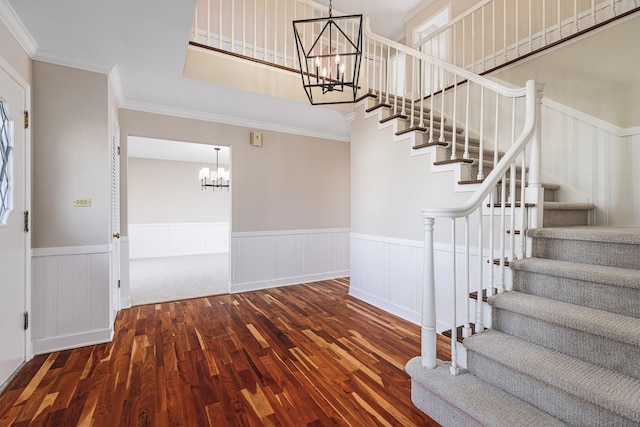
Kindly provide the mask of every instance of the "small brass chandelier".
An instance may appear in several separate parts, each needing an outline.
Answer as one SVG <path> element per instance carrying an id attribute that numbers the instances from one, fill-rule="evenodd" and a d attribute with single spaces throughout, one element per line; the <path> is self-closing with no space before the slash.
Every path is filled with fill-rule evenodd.
<path id="1" fill-rule="evenodd" d="M 230 183 L 230 179 L 229 170 L 219 167 L 219 154 L 220 148 L 215 147 L 216 153 L 216 169 L 213 171 L 205 167 L 199 170 L 199 178 L 201 182 L 201 189 L 204 190 L 210 187 L 214 192 L 216 188 L 227 188 L 229 191 Z"/>
<path id="2" fill-rule="evenodd" d="M 293 21 L 294 33 L 303 86 L 309 100 L 314 105 L 354 103 L 356 100 L 362 55 L 362 14 L 332 17 L 332 0 L 329 1 L 329 17 Z M 312 40 L 307 43 L 307 37 Z"/>

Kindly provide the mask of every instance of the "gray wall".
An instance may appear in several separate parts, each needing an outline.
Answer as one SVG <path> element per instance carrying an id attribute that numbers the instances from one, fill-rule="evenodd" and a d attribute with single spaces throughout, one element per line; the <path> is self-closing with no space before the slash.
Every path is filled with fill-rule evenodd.
<path id="1" fill-rule="evenodd" d="M 108 76 L 47 63 L 33 61 L 33 90 L 35 94 L 32 111 L 33 137 L 33 200 L 32 247 L 37 248 L 109 244 L 111 194 L 110 189 L 111 183 L 109 149 L 109 97 Z M 72 198 L 91 197 L 91 207 L 76 208 L 72 206 Z"/>
<path id="2" fill-rule="evenodd" d="M 256 130 L 243 127 L 122 109 L 120 113 L 120 121 L 122 145 L 126 151 L 126 135 L 230 146 L 232 163 L 231 174 L 232 232 L 340 228 L 348 228 L 350 223 L 350 143 L 269 131 L 263 131 L 264 146 L 260 148 L 249 146 L 249 132 Z M 126 195 L 127 171 L 122 167 L 122 231 L 126 230 L 128 222 L 126 202 L 132 197 Z"/>
<path id="3" fill-rule="evenodd" d="M 215 222 L 229 222 L 230 216 L 230 192 L 225 189 L 208 190 L 202 191 L 198 175 L 200 168 L 212 166 L 202 163 L 198 163 L 129 157 L 128 162 L 128 216 L 130 224 L 153 223 L 192 223 Z"/>

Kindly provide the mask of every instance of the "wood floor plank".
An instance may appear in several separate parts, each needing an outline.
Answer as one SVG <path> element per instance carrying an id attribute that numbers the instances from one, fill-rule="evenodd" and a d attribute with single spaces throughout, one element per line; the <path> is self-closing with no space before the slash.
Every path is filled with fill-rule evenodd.
<path id="1" fill-rule="evenodd" d="M 0 426 L 42 425 L 133 426 L 369 426 L 438 426 L 412 405 L 410 398 L 410 380 L 404 369 L 406 362 L 420 352 L 420 328 L 347 295 L 349 280 L 344 278 L 252 292 L 139 306 L 120 311 L 116 320 L 114 340 L 110 343 L 36 356 L 27 364 L 0 396 Z M 449 358 L 448 340 L 438 337 L 438 357 Z"/>

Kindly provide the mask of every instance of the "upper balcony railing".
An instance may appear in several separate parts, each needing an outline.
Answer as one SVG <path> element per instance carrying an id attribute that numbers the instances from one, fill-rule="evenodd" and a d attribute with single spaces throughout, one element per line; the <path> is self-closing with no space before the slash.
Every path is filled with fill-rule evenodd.
<path id="1" fill-rule="evenodd" d="M 564 41 L 637 11 L 639 2 L 635 0 L 484 0 L 431 33 L 423 35 L 412 47 L 478 74 L 485 73 Z"/>
<path id="2" fill-rule="evenodd" d="M 328 7 L 309 0 L 198 0 L 195 13 L 192 41 L 203 46 L 283 68 L 299 71 L 300 67 L 297 56 L 292 23 L 295 20 L 319 18 L 328 16 Z M 313 34 L 304 34 L 303 37 L 314 38 L 322 28 L 318 25 L 312 29 Z M 349 34 L 354 33 L 357 27 L 343 29 Z M 342 14 L 333 10 L 336 15 Z"/>

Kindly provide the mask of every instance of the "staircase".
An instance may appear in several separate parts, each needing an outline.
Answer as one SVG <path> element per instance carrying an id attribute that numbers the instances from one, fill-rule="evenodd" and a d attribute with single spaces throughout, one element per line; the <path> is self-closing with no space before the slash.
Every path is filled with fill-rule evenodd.
<path id="1" fill-rule="evenodd" d="M 419 358 L 411 359 L 406 368 L 413 379 L 412 396 L 414 404 L 444 426 L 476 425 L 509 426 L 519 425 L 640 426 L 640 290 L 640 228 L 574 226 L 531 230 L 527 233 L 533 238 L 533 257 L 512 262 L 513 291 L 489 297 L 488 302 L 492 309 L 492 328 L 463 340 L 467 352 L 467 371 L 456 377 L 450 376 L 447 364 L 443 362 L 435 369 L 422 369 Z"/>
<path id="2" fill-rule="evenodd" d="M 462 326 L 457 333 L 466 351 L 466 368 L 457 376 L 450 375 L 450 362 L 439 362 L 435 369 L 424 369 L 418 356 L 405 367 L 412 378 L 412 399 L 415 405 L 444 426 L 478 425 L 499 426 L 547 426 L 564 425 L 587 426 L 640 426 L 640 338 L 640 229 L 589 226 L 589 212 L 596 207 L 589 203 L 565 203 L 556 200 L 557 184 L 544 184 L 544 228 L 528 230 L 527 234 L 532 240 L 532 257 L 508 262 L 511 269 L 513 290 L 486 298 L 483 304 L 491 307 L 491 328 L 462 340 Z M 476 135 L 468 136 L 468 157 L 451 160 L 453 135 L 464 139 L 464 129 L 444 118 L 410 101 L 379 102 L 386 96 L 371 94 L 362 98 L 366 117 L 376 117 L 379 127 L 392 126 L 395 140 L 410 138 L 413 151 L 427 150 L 432 154 L 433 170 L 458 168 L 453 174 L 457 191 L 472 191 L 483 180 L 478 178 L 480 145 Z M 493 205 L 485 206 L 484 216 L 491 208 L 498 209 L 503 202 L 510 208 L 510 197 L 503 201 L 498 185 Z M 495 162 L 484 162 L 483 175 L 489 174 Z M 418 125 L 421 119 L 437 129 L 431 137 L 427 126 Z M 483 158 L 494 159 L 493 151 L 484 149 Z M 521 186 L 519 169 L 516 173 L 517 187 Z M 517 209 L 522 208 L 516 191 Z M 505 154 L 499 151 L 496 156 L 499 160 Z"/>

